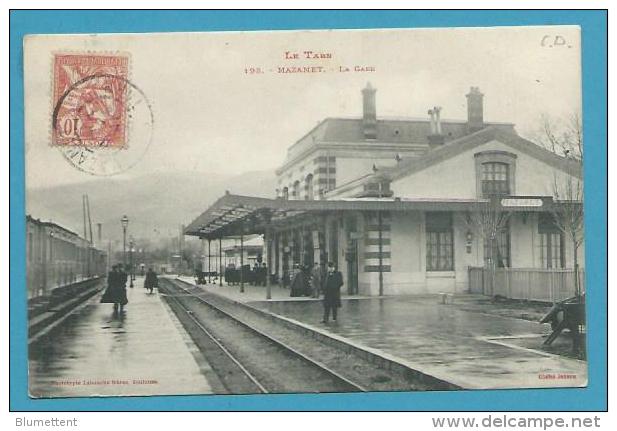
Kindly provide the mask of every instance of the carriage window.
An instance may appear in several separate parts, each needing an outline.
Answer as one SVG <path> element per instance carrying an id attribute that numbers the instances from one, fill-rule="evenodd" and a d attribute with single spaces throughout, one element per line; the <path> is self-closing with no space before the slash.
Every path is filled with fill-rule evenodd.
<path id="1" fill-rule="evenodd" d="M 427 259 L 426 266 L 428 271 L 452 271 L 454 267 L 452 214 L 443 212 L 427 212 L 426 217 Z"/>

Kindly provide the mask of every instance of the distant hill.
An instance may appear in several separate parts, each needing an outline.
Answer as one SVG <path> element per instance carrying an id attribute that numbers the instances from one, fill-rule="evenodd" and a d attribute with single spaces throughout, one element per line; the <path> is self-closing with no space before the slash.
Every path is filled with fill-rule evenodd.
<path id="1" fill-rule="evenodd" d="M 26 193 L 26 201 L 27 213 L 44 220 L 51 220 L 83 235 L 82 194 L 88 194 L 90 203 L 93 231 L 96 241 L 96 223 L 102 223 L 103 237 L 107 239 L 120 240 L 122 236 L 120 220 L 125 213 L 130 219 L 129 232 L 136 237 L 171 236 L 177 235 L 180 225 L 189 223 L 227 190 L 233 193 L 269 197 L 273 197 L 276 183 L 274 171 L 254 171 L 235 176 L 182 173 L 163 173 L 126 180 L 113 178 L 47 188 L 28 189 Z"/>

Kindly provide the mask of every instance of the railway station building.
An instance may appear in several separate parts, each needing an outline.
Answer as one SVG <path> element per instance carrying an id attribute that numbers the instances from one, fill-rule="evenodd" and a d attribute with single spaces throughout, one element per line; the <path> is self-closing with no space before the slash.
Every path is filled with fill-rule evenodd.
<path id="1" fill-rule="evenodd" d="M 472 291 L 527 299 L 554 300 L 567 295 L 584 284 L 584 246 L 577 247 L 565 224 L 579 224 L 582 236 L 582 174 L 580 162 L 574 158 L 557 155 L 518 135 L 513 124 L 489 122 L 484 119 L 484 96 L 478 87 L 472 87 L 466 96 L 468 118 L 457 120 L 442 119 L 442 107 L 431 107 L 426 118 L 382 118 L 377 115 L 376 90 L 369 83 L 362 91 L 363 116 L 356 118 L 326 118 L 288 148 L 285 160 L 277 172 L 277 188 L 272 198 L 241 196 L 227 193 L 190 224 L 184 232 L 209 241 L 254 234 L 264 235 L 263 255 L 273 281 L 284 283 L 294 263 L 308 266 L 333 260 L 343 274 L 346 293 L 371 296 Z"/>

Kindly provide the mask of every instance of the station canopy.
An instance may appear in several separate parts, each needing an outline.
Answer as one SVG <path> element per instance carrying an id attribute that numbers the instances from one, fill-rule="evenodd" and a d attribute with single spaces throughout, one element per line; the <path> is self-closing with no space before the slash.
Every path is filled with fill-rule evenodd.
<path id="1" fill-rule="evenodd" d="M 253 234 L 263 234 L 269 229 L 277 229 L 295 225 L 301 220 L 315 222 L 321 220 L 317 217 L 338 213 L 359 211 L 364 212 L 387 211 L 395 212 L 402 211 L 475 211 L 479 205 L 490 203 L 488 199 L 432 199 L 370 198 L 354 198 L 334 200 L 290 200 L 238 195 L 227 193 L 220 198 L 185 228 L 184 234 L 207 239 L 213 239 Z M 508 211 L 544 212 L 553 207 L 552 197 L 509 197 L 499 198 L 500 206 L 507 207 Z"/>

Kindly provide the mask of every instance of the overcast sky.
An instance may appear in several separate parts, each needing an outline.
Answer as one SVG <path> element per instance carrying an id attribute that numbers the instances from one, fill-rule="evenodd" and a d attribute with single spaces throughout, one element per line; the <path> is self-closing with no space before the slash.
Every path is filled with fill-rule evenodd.
<path id="1" fill-rule="evenodd" d="M 54 36 L 31 37 L 26 43 L 24 61 L 26 96 L 27 188 L 87 180 L 106 181 L 77 170 L 62 157 L 57 149 L 49 147 L 51 118 L 51 70 L 53 51 L 130 52 L 131 80 L 145 93 L 153 107 L 155 122 L 153 138 L 147 153 L 136 166 L 121 175 L 128 177 L 170 170 L 237 174 L 253 170 L 273 169 L 282 163 L 287 148 L 325 117 L 362 115 L 361 90 L 369 80 L 377 90 L 377 116 L 425 117 L 430 106 L 442 106 L 442 118 L 466 119 L 466 94 L 471 86 L 479 86 L 485 95 L 485 120 L 516 123 L 518 132 L 527 136 L 538 124 L 541 113 L 562 118 L 580 110 L 580 37 L 578 27 L 515 27 L 511 28 L 473 29 L 219 33 L 192 33 Z M 307 50 L 333 54 L 329 60 L 283 60 L 284 52 Z M 277 66 L 324 66 L 328 72 L 314 74 L 277 74 Z M 374 66 L 375 72 L 334 73 L 342 66 Z M 262 75 L 246 75 L 244 69 L 251 66 L 265 69 Z M 555 36 L 562 36 L 554 46 Z"/>

